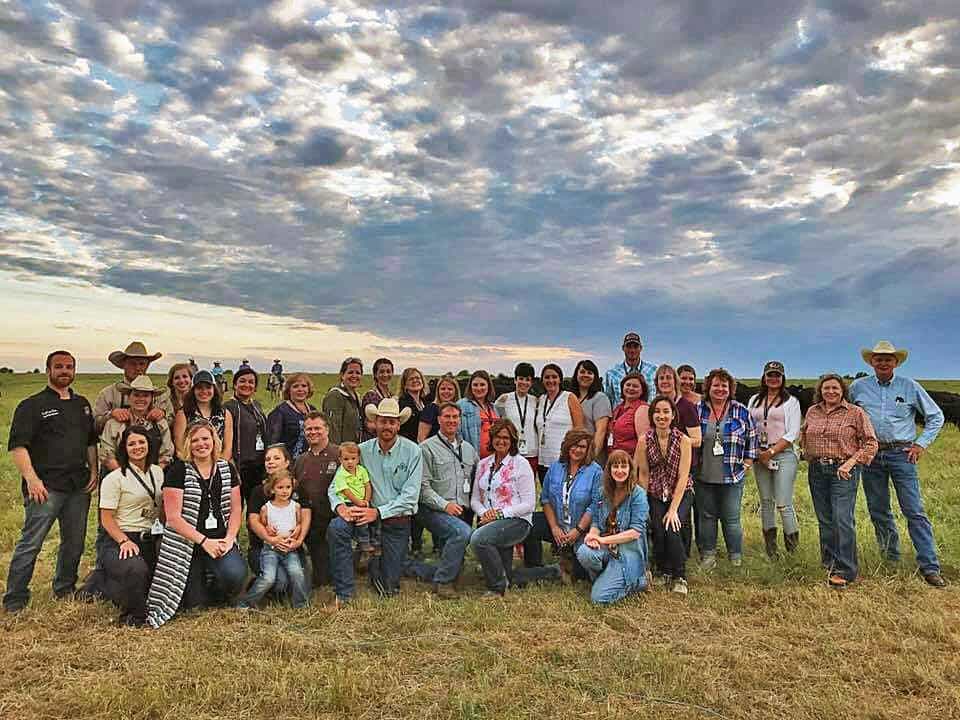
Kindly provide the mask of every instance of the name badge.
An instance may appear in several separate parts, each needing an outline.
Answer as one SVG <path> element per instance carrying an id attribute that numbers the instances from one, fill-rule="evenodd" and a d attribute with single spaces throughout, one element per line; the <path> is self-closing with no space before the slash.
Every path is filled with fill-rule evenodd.
<path id="1" fill-rule="evenodd" d="M 328 464 L 327 471 L 330 472 L 335 472 L 337 468 L 337 463 L 335 462 L 331 462 Z"/>
<path id="2" fill-rule="evenodd" d="M 164 527 L 162 523 L 157 518 L 153 523 L 151 529 L 151 534 L 155 536 L 164 535 Z"/>
<path id="3" fill-rule="evenodd" d="M 713 446 L 713 456 L 723 456 L 724 452 L 722 445 L 718 442 L 715 442 Z"/>
<path id="4" fill-rule="evenodd" d="M 520 455 L 527 456 L 527 444 L 524 438 L 520 437 L 518 444 L 518 451 Z"/>
<path id="5" fill-rule="evenodd" d="M 468 495 L 471 493 L 471 487 L 470 482 L 468 478 L 465 478 L 463 482 L 463 492 Z"/>
<path id="6" fill-rule="evenodd" d="M 261 434 L 258 432 L 256 436 L 255 445 L 255 451 L 262 451 L 266 448 Z"/>
<path id="7" fill-rule="evenodd" d="M 211 512 L 206 519 L 205 524 L 205 529 L 209 530 L 217 528 L 218 524 L 215 517 Z"/>
<path id="8" fill-rule="evenodd" d="M 546 444 L 546 434 L 545 430 L 541 432 L 539 440 L 540 442 L 541 447 L 545 446 Z"/>
<path id="9" fill-rule="evenodd" d="M 607 447 L 611 449 L 614 447 L 614 438 L 612 433 L 610 433 L 607 438 Z"/>

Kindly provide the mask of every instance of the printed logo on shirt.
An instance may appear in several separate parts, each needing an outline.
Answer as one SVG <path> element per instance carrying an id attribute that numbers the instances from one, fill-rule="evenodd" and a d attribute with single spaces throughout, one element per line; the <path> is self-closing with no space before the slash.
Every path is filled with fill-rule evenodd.
<path id="1" fill-rule="evenodd" d="M 88 416 L 91 415 L 91 410 L 89 406 L 85 405 L 83 409 L 84 413 L 84 414 Z"/>
<path id="2" fill-rule="evenodd" d="M 52 409 L 43 410 L 41 413 L 41 417 L 44 419 L 49 419 L 60 415 L 59 409 L 51 408 Z"/>

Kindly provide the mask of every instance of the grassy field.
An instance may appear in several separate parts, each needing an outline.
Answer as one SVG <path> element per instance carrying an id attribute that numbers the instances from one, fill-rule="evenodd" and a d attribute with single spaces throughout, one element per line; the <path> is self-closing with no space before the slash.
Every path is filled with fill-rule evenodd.
<path id="1" fill-rule="evenodd" d="M 37 563 L 31 608 L 13 617 L 0 613 L 0 718 L 342 718 L 523 718 L 556 715 L 580 718 L 896 718 L 960 718 L 960 485 L 956 468 L 960 450 L 960 432 L 951 425 L 922 460 L 921 477 L 946 576 L 954 583 L 943 592 L 928 588 L 916 574 L 906 532 L 902 531 L 906 558 L 898 568 L 881 565 L 862 496 L 857 511 L 863 581 L 843 594 L 827 589 L 817 559 L 816 528 L 803 468 L 796 484 L 802 547 L 797 556 L 773 565 L 763 555 L 754 482 L 749 479 L 744 504 L 746 552 L 744 567 L 735 570 L 724 564 L 708 576 L 691 569 L 689 598 L 683 599 L 658 590 L 605 610 L 590 606 L 586 586 L 529 588 L 494 604 L 478 601 L 481 586 L 471 559 L 465 600 L 437 603 L 423 585 L 405 583 L 401 597 L 381 602 L 366 594 L 341 614 L 319 601 L 307 612 L 276 608 L 254 614 L 222 610 L 182 616 L 158 632 L 117 628 L 113 607 L 53 601 L 50 586 L 57 539 L 52 532 Z M 23 520 L 18 480 L 6 453 L 0 461 L 0 575 L 3 579 Z M 44 384 L 44 376 L 0 376 L 0 434 L 6 439 L 15 403 Z M 75 387 L 90 398 L 113 377 L 87 375 Z M 335 377 L 317 376 L 318 389 L 326 389 Z M 954 381 L 937 389 L 960 389 Z M 93 560 L 88 551 L 81 575 Z"/>

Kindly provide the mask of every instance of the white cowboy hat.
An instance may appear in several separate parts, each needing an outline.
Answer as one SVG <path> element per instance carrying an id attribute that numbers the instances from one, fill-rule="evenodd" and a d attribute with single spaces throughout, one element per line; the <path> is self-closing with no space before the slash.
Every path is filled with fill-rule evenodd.
<path id="1" fill-rule="evenodd" d="M 410 407 L 400 409 L 398 401 L 394 398 L 386 398 L 380 401 L 379 405 L 369 404 L 365 407 L 365 414 L 368 420 L 374 421 L 377 416 L 389 418 L 399 419 L 401 424 L 405 422 L 410 418 L 412 411 Z"/>
<path id="2" fill-rule="evenodd" d="M 877 342 L 872 349 L 865 348 L 861 350 L 861 355 L 866 364 L 872 365 L 872 357 L 876 354 L 887 354 L 896 356 L 898 366 L 902 365 L 906 360 L 908 356 L 908 351 L 904 349 L 897 349 L 891 342 L 884 340 Z"/>
<path id="3" fill-rule="evenodd" d="M 162 388 L 156 388 L 150 378 L 145 375 L 140 375 L 132 381 L 128 383 L 124 383 L 123 387 L 130 391 L 147 392 L 151 393 L 155 396 L 163 394 L 166 391 Z"/>
<path id="4" fill-rule="evenodd" d="M 128 358 L 143 358 L 152 363 L 163 355 L 161 353 L 149 354 L 144 344 L 138 341 L 133 341 L 123 350 L 118 350 L 110 353 L 108 359 L 112 364 L 123 370 L 124 361 Z"/>

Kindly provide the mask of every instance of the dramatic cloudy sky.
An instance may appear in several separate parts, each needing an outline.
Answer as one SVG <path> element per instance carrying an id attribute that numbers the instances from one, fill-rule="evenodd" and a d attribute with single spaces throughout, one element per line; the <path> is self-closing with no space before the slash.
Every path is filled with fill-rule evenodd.
<path id="1" fill-rule="evenodd" d="M 245 354 L 259 364 L 279 353 L 290 367 L 332 368 L 345 353 L 383 355 L 432 371 L 470 367 L 507 368 L 521 358 L 571 365 L 584 355 L 609 365 L 627 328 L 642 332 L 650 360 L 726 366 L 755 377 L 766 358 L 782 358 L 793 376 L 858 368 L 858 348 L 883 337 L 912 349 L 909 369 L 920 377 L 957 376 L 957 307 L 960 302 L 960 5 L 954 0 L 779 0 L 615 0 L 475 0 L 442 4 L 223 0 L 179 0 L 175 2 L 9 0 L 0 4 L 0 299 L 7 331 L 0 340 L 0 361 L 31 366 L 52 345 L 74 347 L 89 370 L 103 365 L 106 352 L 140 336 L 171 360 L 190 354 L 231 364 Z"/>

